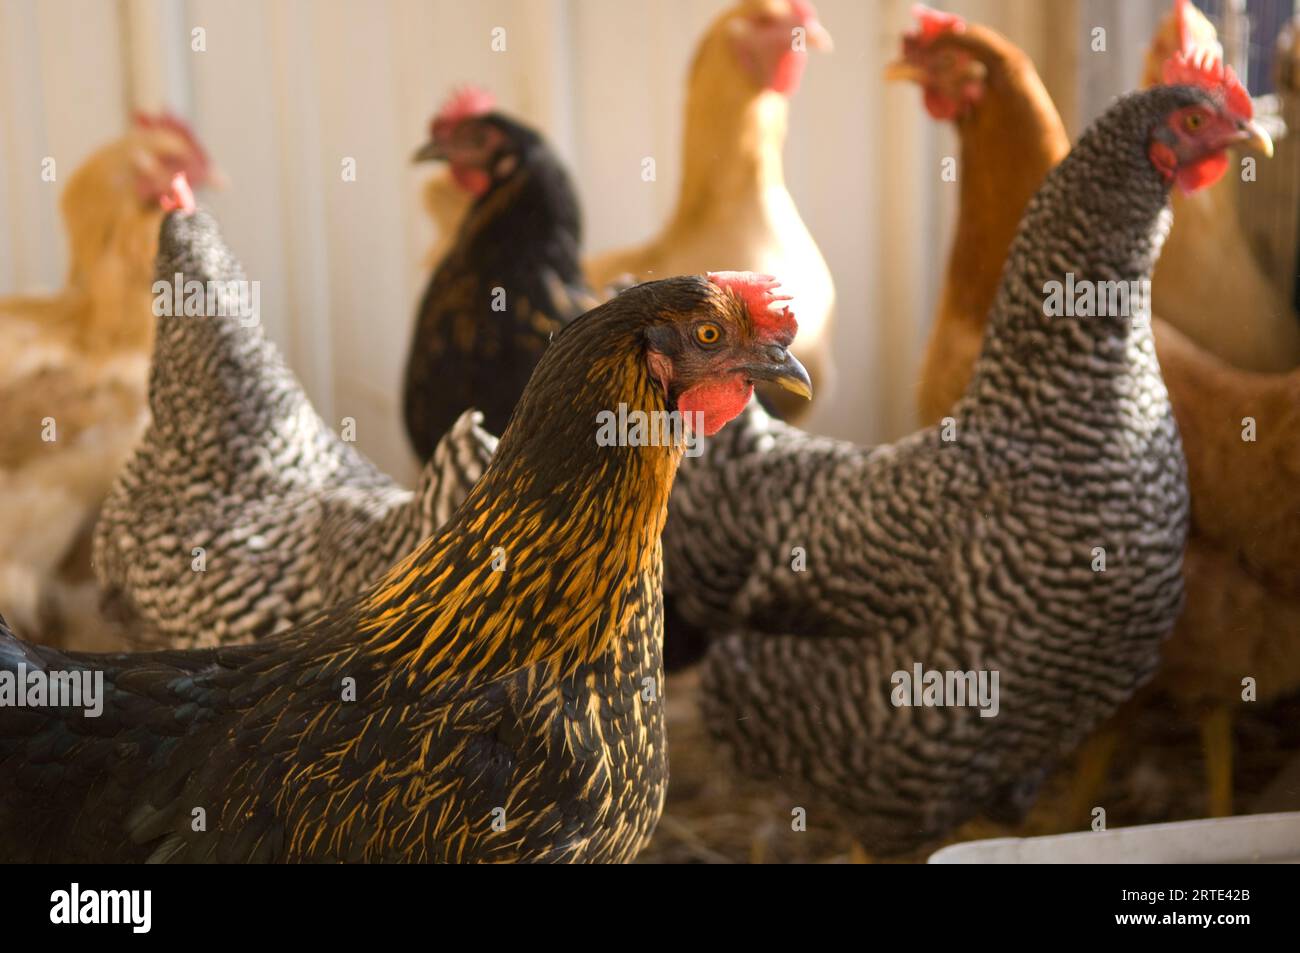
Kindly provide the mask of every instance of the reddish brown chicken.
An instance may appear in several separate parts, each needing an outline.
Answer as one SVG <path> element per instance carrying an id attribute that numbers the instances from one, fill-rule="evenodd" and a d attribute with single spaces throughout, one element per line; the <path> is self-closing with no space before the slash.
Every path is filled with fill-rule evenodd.
<path id="1" fill-rule="evenodd" d="M 1000 280 L 1007 251 L 1028 202 L 1051 169 L 1069 152 L 1069 138 L 1030 58 L 993 30 L 917 5 L 918 29 L 903 38 L 903 58 L 887 67 L 887 78 L 915 81 L 922 86 L 925 107 L 933 118 L 955 122 L 961 142 L 961 171 L 957 227 L 934 322 L 923 359 L 918 390 L 921 424 L 931 425 L 947 414 L 964 392 L 982 343 L 986 318 Z"/>

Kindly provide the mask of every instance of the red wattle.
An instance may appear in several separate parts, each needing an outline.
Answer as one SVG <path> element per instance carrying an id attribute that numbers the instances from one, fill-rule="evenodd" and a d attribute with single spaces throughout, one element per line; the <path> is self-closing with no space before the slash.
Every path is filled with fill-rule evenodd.
<path id="1" fill-rule="evenodd" d="M 959 103 L 927 87 L 924 91 L 924 104 L 927 111 L 934 119 L 941 121 L 949 121 L 957 119 L 960 110 Z"/>
<path id="2" fill-rule="evenodd" d="M 777 63 L 769 84 L 769 88 L 783 95 L 792 96 L 798 89 L 807 61 L 807 53 L 790 50 L 783 53 Z"/>
<path id="3" fill-rule="evenodd" d="M 726 379 L 697 385 L 683 392 L 678 398 L 677 408 L 684 416 L 686 424 L 693 427 L 697 418 L 693 416 L 698 412 L 703 414 L 703 431 L 705 436 L 713 436 L 728 422 L 736 417 L 744 408 L 752 396 L 753 386 L 738 375 Z"/>
<path id="4" fill-rule="evenodd" d="M 171 181 L 169 190 L 160 196 L 160 206 L 166 211 L 180 210 L 189 214 L 196 210 L 195 198 L 184 173 L 177 173 Z"/>
<path id="5" fill-rule="evenodd" d="M 490 175 L 483 170 L 471 167 L 453 165 L 450 170 L 453 178 L 459 186 L 474 195 L 479 196 L 486 192 L 491 183 Z"/>
<path id="6" fill-rule="evenodd" d="M 1212 185 L 1224 175 L 1229 165 L 1229 158 L 1226 152 L 1221 151 L 1208 156 L 1179 170 L 1176 174 L 1176 181 L 1184 193 L 1188 194 Z"/>

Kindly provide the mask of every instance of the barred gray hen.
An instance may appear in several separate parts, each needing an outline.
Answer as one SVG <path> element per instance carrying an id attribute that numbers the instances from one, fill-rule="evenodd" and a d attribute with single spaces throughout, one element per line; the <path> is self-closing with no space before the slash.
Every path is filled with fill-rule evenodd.
<path id="1" fill-rule="evenodd" d="M 446 521 L 485 467 L 495 441 L 475 428 L 476 415 L 466 412 L 442 440 L 413 493 L 399 486 L 321 421 L 295 377 L 259 325 L 238 316 L 159 316 L 149 394 L 152 419 L 143 441 L 111 490 L 95 533 L 94 564 L 112 613 L 127 618 L 139 640 L 183 647 L 219 645 L 255 639 L 292 627 L 342 593 L 357 593 Z M 243 282 L 244 270 L 222 241 L 213 218 L 200 212 L 164 220 L 156 272 L 159 281 Z"/>
<path id="2" fill-rule="evenodd" d="M 702 685 L 705 720 L 743 770 L 827 797 L 868 849 L 887 855 L 930 842 L 977 812 L 997 808 L 1007 791 L 1032 789 L 1051 766 L 1147 679 L 1183 602 L 1181 563 L 1188 518 L 1185 463 L 1152 343 L 1148 298 L 1138 300 L 1129 317 L 1047 316 L 1048 282 L 1147 281 L 1169 225 L 1170 182 L 1192 189 L 1212 178 L 1224 148 L 1259 131 L 1240 114 L 1231 78 L 1201 63 L 1184 68 L 1182 83 L 1120 99 L 1087 133 L 1030 204 L 1009 255 L 974 378 L 954 413 L 949 441 L 940 426 L 872 451 L 802 434 L 753 408 L 681 470 L 665 538 L 666 586 L 687 621 L 722 634 L 708 649 Z M 999 673 L 999 713 L 984 718 L 976 707 L 903 705 L 917 663 L 925 672 Z"/>

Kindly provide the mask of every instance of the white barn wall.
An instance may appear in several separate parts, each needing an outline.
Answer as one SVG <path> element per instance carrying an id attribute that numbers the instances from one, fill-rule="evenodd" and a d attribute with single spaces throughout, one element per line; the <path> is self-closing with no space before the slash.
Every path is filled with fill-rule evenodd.
<path id="1" fill-rule="evenodd" d="M 425 280 L 424 257 L 434 237 L 418 193 L 428 170 L 413 168 L 407 159 L 425 136 L 429 115 L 452 87 L 467 80 L 492 88 L 505 108 L 542 127 L 574 170 L 583 200 L 589 251 L 637 241 L 654 234 L 671 209 L 679 181 L 681 117 L 687 67 L 700 32 L 727 3 L 719 0 L 488 0 L 482 2 L 251 0 L 0 0 L 0 293 L 56 286 L 66 262 L 55 187 L 39 183 L 39 159 L 53 154 L 64 176 L 96 145 L 122 132 L 132 107 L 175 106 L 187 114 L 230 181 L 230 189 L 205 196 L 252 277 L 261 280 L 264 321 L 328 421 L 357 418 L 359 444 L 383 467 L 409 481 L 415 475 L 400 424 L 397 395 L 414 308 Z M 786 160 L 787 182 L 835 274 L 840 305 L 836 347 L 841 371 L 832 401 L 815 414 L 812 428 L 866 442 L 896 437 L 911 428 L 915 370 L 946 259 L 956 187 L 938 182 L 939 158 L 956 152 L 955 137 L 926 118 L 914 87 L 887 87 L 879 77 L 908 21 L 909 0 L 818 0 L 817 7 L 837 46 L 830 55 L 814 54 L 793 106 Z M 1042 63 L 1056 23 L 1071 22 L 1074 0 L 963 0 L 946 6 L 1008 32 Z M 640 181 L 642 157 L 656 157 L 658 181 Z M 506 28 L 507 52 L 491 52 L 491 29 Z M 206 30 L 206 52 L 190 51 L 190 29 Z M 343 157 L 357 160 L 357 182 L 341 181 Z"/>

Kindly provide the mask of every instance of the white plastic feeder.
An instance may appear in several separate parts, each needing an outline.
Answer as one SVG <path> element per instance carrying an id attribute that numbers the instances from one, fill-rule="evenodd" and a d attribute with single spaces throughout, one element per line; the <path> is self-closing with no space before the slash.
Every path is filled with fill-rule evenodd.
<path id="1" fill-rule="evenodd" d="M 1002 838 L 967 842 L 948 846 L 932 854 L 927 862 L 938 864 L 1148 863 L 1171 864 L 1214 863 L 1300 863 L 1300 812 L 1292 812 L 1185 821 L 1110 830 L 1025 838 Z"/>

